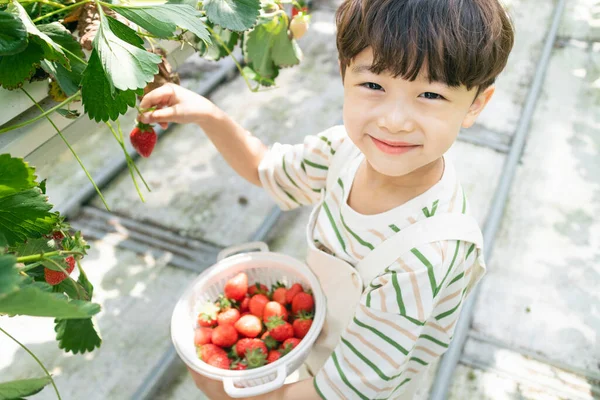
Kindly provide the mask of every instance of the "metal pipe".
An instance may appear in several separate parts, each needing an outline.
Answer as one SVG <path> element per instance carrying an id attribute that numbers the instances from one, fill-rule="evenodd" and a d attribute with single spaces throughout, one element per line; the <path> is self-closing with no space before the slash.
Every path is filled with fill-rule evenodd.
<path id="1" fill-rule="evenodd" d="M 483 231 L 484 245 L 486 249 L 486 257 L 490 260 L 496 235 L 500 226 L 513 180 L 515 176 L 518 164 L 522 154 L 536 104 L 540 94 L 551 54 L 557 34 L 565 4 L 565 0 L 558 0 L 554 13 L 553 18 L 542 53 L 535 72 L 533 83 L 526 99 L 523 112 L 516 130 L 510 150 L 506 158 L 501 178 L 496 190 Z M 437 374 L 431 391 L 430 400 L 446 400 L 454 371 L 460 359 L 463 347 L 467 338 L 473 317 L 474 306 L 479 293 L 480 284 L 465 303 L 456 327 L 453 340 L 450 345 L 448 350 L 441 359 Z"/>

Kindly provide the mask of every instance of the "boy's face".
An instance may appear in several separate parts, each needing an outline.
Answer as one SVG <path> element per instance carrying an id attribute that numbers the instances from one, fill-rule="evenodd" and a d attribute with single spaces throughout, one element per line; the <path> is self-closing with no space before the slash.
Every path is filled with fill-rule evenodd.
<path id="1" fill-rule="evenodd" d="M 415 81 L 411 82 L 400 77 L 394 78 L 386 72 L 377 75 L 367 71 L 373 60 L 372 50 L 368 47 L 358 55 L 346 69 L 344 80 L 344 103 L 343 112 L 344 124 L 349 136 L 365 156 L 371 166 L 378 172 L 386 176 L 397 177 L 406 175 L 439 159 L 455 141 L 461 127 L 467 128 L 472 125 L 493 94 L 493 86 L 486 89 L 475 98 L 477 88 L 468 91 L 464 86 L 452 88 L 438 82 L 429 83 L 422 72 Z"/>

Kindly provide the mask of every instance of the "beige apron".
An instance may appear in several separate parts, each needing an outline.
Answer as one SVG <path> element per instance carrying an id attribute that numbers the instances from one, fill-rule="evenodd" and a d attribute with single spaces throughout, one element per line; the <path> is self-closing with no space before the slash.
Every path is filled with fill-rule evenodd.
<path id="1" fill-rule="evenodd" d="M 318 278 L 327 299 L 327 313 L 322 331 L 316 341 L 304 365 L 311 376 L 315 376 L 330 356 L 340 340 L 341 335 L 353 317 L 365 287 L 398 258 L 400 254 L 422 244 L 444 240 L 462 240 L 477 244 L 478 248 L 483 248 L 483 240 L 478 224 L 473 217 L 462 214 L 449 213 L 437 215 L 418 222 L 398 232 L 379 245 L 357 264 L 356 267 L 317 248 L 314 243 L 312 233 L 325 196 L 324 191 L 318 204 L 311 213 L 306 231 L 308 250 L 306 262 Z M 361 153 L 348 138 L 335 154 L 329 169 L 326 187 L 328 192 L 336 181 L 342 169 Z M 421 373 L 419 378 L 410 381 L 401 399 L 411 399 L 419 385 L 419 381 L 426 373 Z"/>

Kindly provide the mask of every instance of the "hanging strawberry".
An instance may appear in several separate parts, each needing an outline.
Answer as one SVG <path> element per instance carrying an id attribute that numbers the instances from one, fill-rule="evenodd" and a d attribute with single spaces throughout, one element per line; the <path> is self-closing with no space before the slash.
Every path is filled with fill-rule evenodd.
<path id="1" fill-rule="evenodd" d="M 130 133 L 130 140 L 132 145 L 137 152 L 143 157 L 149 157 L 153 150 L 157 141 L 157 136 L 154 130 L 152 125 L 138 122 L 136 126 Z"/>

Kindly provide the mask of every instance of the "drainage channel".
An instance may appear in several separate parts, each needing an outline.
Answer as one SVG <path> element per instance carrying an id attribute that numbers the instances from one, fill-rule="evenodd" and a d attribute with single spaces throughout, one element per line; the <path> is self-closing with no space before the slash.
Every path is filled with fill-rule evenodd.
<path id="1" fill-rule="evenodd" d="M 484 243 L 486 250 L 486 256 L 489 261 L 493 250 L 495 239 L 499 229 L 505 209 L 510 191 L 524 147 L 537 101 L 540 94 L 565 5 L 565 0 L 558 0 L 543 50 L 534 75 L 534 80 L 527 96 L 522 114 L 510 147 L 496 191 L 483 230 Z M 462 351 L 469 333 L 475 305 L 481 285 L 478 285 L 471 297 L 464 304 L 462 313 L 457 324 L 453 340 L 440 362 L 436 376 L 431 390 L 430 399 L 435 400 L 446 400 L 456 366 L 460 362 Z"/>

